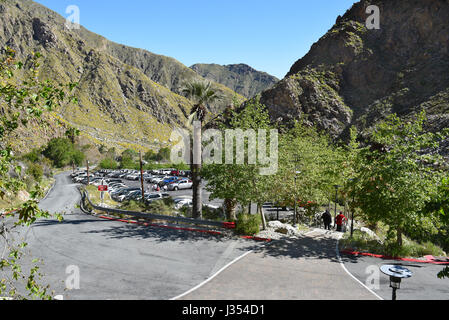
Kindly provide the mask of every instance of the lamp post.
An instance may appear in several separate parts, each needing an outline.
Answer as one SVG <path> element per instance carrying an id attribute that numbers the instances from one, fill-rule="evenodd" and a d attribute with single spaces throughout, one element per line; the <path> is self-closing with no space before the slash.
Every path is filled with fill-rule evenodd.
<path id="1" fill-rule="evenodd" d="M 354 223 L 354 213 L 355 209 L 353 208 L 351 208 L 351 228 L 350 235 L 351 239 L 353 237 Z M 355 199 L 355 194 L 353 194 L 352 205 L 354 205 Z M 353 178 L 350 179 L 347 180 L 351 182 L 355 181 L 355 179 Z"/>
<path id="2" fill-rule="evenodd" d="M 336 226 L 336 221 L 337 213 L 337 209 L 338 193 L 338 189 L 342 186 L 338 185 L 334 185 L 334 187 L 336 190 L 335 204 L 334 217 L 334 229 Z"/>
<path id="3" fill-rule="evenodd" d="M 298 171 L 299 156 L 295 155 L 295 163 L 294 182 L 294 215 L 293 224 L 296 225 L 297 221 L 296 222 L 297 216 L 297 197 L 298 199 L 297 190 L 297 175 L 301 173 L 301 171 Z"/>
<path id="4" fill-rule="evenodd" d="M 396 299 L 396 291 L 400 289 L 401 280 L 406 278 L 410 278 L 412 276 L 412 272 L 408 269 L 402 266 L 398 265 L 384 265 L 380 267 L 381 272 L 390 277 L 390 286 L 392 289 L 392 300 L 395 301 Z"/>
<path id="5" fill-rule="evenodd" d="M 89 160 L 87 160 L 86 164 L 87 162 L 87 185 L 88 187 L 90 183 L 89 170 Z"/>

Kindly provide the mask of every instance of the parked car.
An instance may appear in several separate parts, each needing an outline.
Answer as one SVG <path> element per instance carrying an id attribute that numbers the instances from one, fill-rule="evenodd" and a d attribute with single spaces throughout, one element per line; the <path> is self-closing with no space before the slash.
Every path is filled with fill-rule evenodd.
<path id="1" fill-rule="evenodd" d="M 120 202 L 132 200 L 136 200 L 137 196 L 140 195 L 141 197 L 141 190 L 134 190 L 129 192 L 128 192 L 117 197 L 117 200 Z"/>
<path id="2" fill-rule="evenodd" d="M 178 199 L 174 200 L 175 203 L 174 208 L 178 210 L 182 208 L 183 207 L 188 206 L 192 206 L 193 204 L 193 203 L 192 199 Z"/>
<path id="3" fill-rule="evenodd" d="M 172 177 L 167 177 L 160 182 L 159 184 L 161 187 L 169 184 L 179 180 L 179 177 L 175 177 L 171 176 Z"/>
<path id="4" fill-rule="evenodd" d="M 160 200 L 166 198 L 170 198 L 170 195 L 166 193 L 151 193 L 149 194 L 145 194 L 145 201 L 147 204 L 157 200 Z"/>
<path id="5" fill-rule="evenodd" d="M 167 186 L 169 191 L 176 191 L 186 189 L 190 189 L 193 187 L 193 183 L 191 180 L 187 179 L 183 179 L 175 181 L 174 181 L 168 184 Z"/>
<path id="6" fill-rule="evenodd" d="M 136 187 L 129 187 L 131 188 L 126 188 L 118 190 L 114 192 L 111 192 L 111 198 L 114 200 L 119 201 L 120 197 L 121 197 L 133 191 L 140 190 L 140 188 Z"/>

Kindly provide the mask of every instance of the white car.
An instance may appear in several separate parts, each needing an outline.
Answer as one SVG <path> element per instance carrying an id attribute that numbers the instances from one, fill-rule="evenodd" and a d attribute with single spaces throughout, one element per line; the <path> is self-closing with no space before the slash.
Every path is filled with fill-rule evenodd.
<path id="1" fill-rule="evenodd" d="M 168 190 L 171 191 L 176 191 L 186 189 L 190 189 L 193 187 L 193 183 L 191 180 L 183 179 L 168 184 Z"/>
<path id="2" fill-rule="evenodd" d="M 193 205 L 193 201 L 190 199 L 178 199 L 174 201 L 175 203 L 175 209 L 179 210 L 180 209 L 183 207 L 187 206 L 191 206 Z"/>

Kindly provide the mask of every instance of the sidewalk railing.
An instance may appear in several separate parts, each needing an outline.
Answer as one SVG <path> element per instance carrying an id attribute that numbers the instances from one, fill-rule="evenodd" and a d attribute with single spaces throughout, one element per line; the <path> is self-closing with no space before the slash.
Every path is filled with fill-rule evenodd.
<path id="1" fill-rule="evenodd" d="M 125 215 L 137 218 L 153 220 L 159 220 L 172 222 L 179 223 L 184 223 L 188 224 L 205 226 L 228 229 L 235 229 L 235 223 L 231 222 L 224 222 L 205 220 L 196 219 L 176 216 L 170 216 L 151 213 L 139 212 L 122 210 L 113 208 L 109 208 L 98 206 L 93 204 L 89 197 L 87 190 L 86 191 L 82 186 L 79 190 L 81 194 L 81 205 L 83 209 L 86 209 L 87 203 L 92 209 L 108 213 Z"/>

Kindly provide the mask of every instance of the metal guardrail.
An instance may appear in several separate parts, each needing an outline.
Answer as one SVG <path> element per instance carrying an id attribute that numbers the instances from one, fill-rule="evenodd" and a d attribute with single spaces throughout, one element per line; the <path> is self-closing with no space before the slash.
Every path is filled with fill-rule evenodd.
<path id="1" fill-rule="evenodd" d="M 229 222 L 222 222 L 206 220 L 192 219 L 194 218 L 179 217 L 162 215 L 150 213 L 138 212 L 103 207 L 94 205 L 91 201 L 88 192 L 82 186 L 79 190 L 81 194 L 81 200 L 83 207 L 86 200 L 93 209 L 105 212 L 113 213 L 117 214 L 121 214 L 138 218 L 148 219 L 155 220 L 160 220 L 185 223 L 196 225 L 210 226 L 228 229 L 235 229 L 235 223 Z"/>

